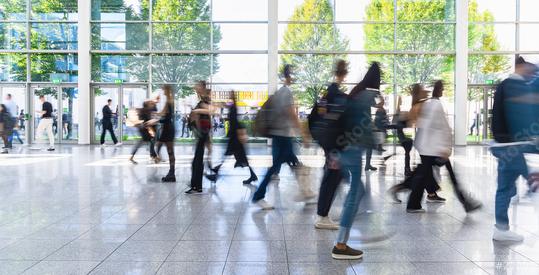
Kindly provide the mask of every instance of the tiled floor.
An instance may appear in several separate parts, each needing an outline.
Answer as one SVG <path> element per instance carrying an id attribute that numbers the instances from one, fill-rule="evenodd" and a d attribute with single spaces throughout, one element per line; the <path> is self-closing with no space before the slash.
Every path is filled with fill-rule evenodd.
<path id="1" fill-rule="evenodd" d="M 126 161 L 130 147 L 101 149 L 94 146 L 60 146 L 54 154 L 22 147 L 0 157 L 0 274 L 320 274 L 539 274 L 539 198 L 525 196 L 521 187 L 519 198 L 512 206 L 510 214 L 514 229 L 527 237 L 522 244 L 497 243 L 491 240 L 496 169 L 494 160 L 484 147 L 457 148 L 453 160 L 462 184 L 486 205 L 480 212 L 467 216 L 452 193 L 444 172 L 441 196 L 449 198 L 445 205 L 425 205 L 427 214 L 405 214 L 405 206 L 392 204 L 384 192 L 402 179 L 402 156 L 389 159 L 383 167 L 378 157 L 376 163 L 381 170 L 364 175 L 368 193 L 363 201 L 354 226 L 351 245 L 365 251 L 363 261 L 336 261 L 331 259 L 330 252 L 336 232 L 315 230 L 313 225 L 317 206 L 293 202 L 297 185 L 288 168 L 282 167 L 281 180 L 270 185 L 268 200 L 278 207 L 273 211 L 261 211 L 248 203 L 253 189 L 240 184 L 249 175 L 246 169 L 232 169 L 233 161 L 229 160 L 222 169 L 223 175 L 215 185 L 205 182 L 205 195 L 183 195 L 190 178 L 190 146 L 177 146 L 177 184 L 161 184 L 158 179 L 168 170 L 166 164 L 148 164 L 144 149 L 138 157 L 139 165 L 132 165 Z M 320 150 L 311 148 L 302 150 L 299 157 L 311 168 L 308 181 L 319 184 L 323 161 Z M 263 145 L 252 145 L 250 159 L 260 177 L 270 163 L 269 149 Z M 334 219 L 338 219 L 347 185 L 343 184 L 331 213 Z M 214 154 L 217 158 L 224 148 L 217 145 Z"/>

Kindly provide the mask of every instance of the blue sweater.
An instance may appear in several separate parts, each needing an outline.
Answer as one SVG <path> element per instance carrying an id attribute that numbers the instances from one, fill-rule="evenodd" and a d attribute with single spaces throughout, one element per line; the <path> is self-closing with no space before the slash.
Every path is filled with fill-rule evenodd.
<path id="1" fill-rule="evenodd" d="M 539 136 L 539 82 L 537 79 L 533 84 L 517 76 L 512 76 L 499 84 L 495 93 L 494 98 L 492 124 L 492 132 L 496 141 L 502 143 L 531 140 L 530 137 Z"/>

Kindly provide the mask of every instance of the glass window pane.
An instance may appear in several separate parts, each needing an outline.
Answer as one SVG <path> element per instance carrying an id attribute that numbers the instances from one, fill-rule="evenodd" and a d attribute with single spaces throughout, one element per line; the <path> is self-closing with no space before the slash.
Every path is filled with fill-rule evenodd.
<path id="1" fill-rule="evenodd" d="M 333 24 L 312 24 L 309 23 L 305 24 L 279 24 L 279 50 L 314 50 L 337 51 L 343 51 L 348 49 L 348 41 L 342 37 Z"/>
<path id="2" fill-rule="evenodd" d="M 268 21 L 268 5 L 267 0 L 212 0 L 212 16 L 213 20 L 218 21 Z"/>
<path id="3" fill-rule="evenodd" d="M 516 0 L 471 0 L 469 3 L 469 14 L 468 18 L 469 22 L 485 22 L 508 21 L 516 21 Z"/>
<path id="4" fill-rule="evenodd" d="M 278 0 L 278 21 L 318 21 L 329 22 L 333 21 L 333 12 L 334 0 Z"/>
<path id="5" fill-rule="evenodd" d="M 26 0 L 12 0 L 10 1 L 1 1 L 0 4 L 0 20 L 25 20 L 26 18 L 26 11 L 27 9 Z"/>
<path id="6" fill-rule="evenodd" d="M 148 31 L 148 23 L 92 23 L 91 39 L 92 49 L 99 50 L 143 50 L 148 49 L 149 40 Z"/>
<path id="7" fill-rule="evenodd" d="M 537 12 L 539 9 L 539 1 L 535 0 L 520 0 L 520 21 L 539 21 L 539 13 Z"/>
<path id="8" fill-rule="evenodd" d="M 397 24 L 397 50 L 416 51 L 437 51 L 442 50 L 449 51 L 454 50 L 455 32 L 455 28 L 454 24 Z"/>
<path id="9" fill-rule="evenodd" d="M 92 20 L 120 21 L 129 20 L 148 20 L 149 9 L 148 4 L 149 0 L 92 0 L 91 9 L 91 16 Z"/>
<path id="10" fill-rule="evenodd" d="M 424 0 L 397 0 L 397 20 L 400 21 L 414 22 L 429 21 L 455 21 L 455 0 L 436 1 Z"/>
<path id="11" fill-rule="evenodd" d="M 520 35 L 519 46 L 519 50 L 526 51 L 538 51 L 539 49 L 539 35 L 538 37 L 539 24 L 520 24 L 520 30 L 519 37 Z"/>
<path id="12" fill-rule="evenodd" d="M 395 79 L 396 83 L 400 85 L 410 85 L 416 83 L 431 83 L 436 80 L 441 79 L 448 83 L 454 83 L 454 56 L 434 55 L 395 55 L 396 74 Z"/>
<path id="13" fill-rule="evenodd" d="M 496 82 L 505 78 L 513 71 L 514 67 L 514 55 L 478 55 L 470 54 L 468 58 L 468 82 L 471 84 L 484 84 L 489 83 L 492 81 Z"/>
<path id="14" fill-rule="evenodd" d="M 31 0 L 31 6 L 32 18 L 39 20 L 63 20 L 76 21 L 78 18 L 77 0 L 64 0 L 60 1 L 42 0 Z"/>
<path id="15" fill-rule="evenodd" d="M 152 17 L 152 21 L 210 21 L 210 0 L 177 0 L 173 1 L 167 0 L 154 0 L 153 4 Z"/>
<path id="16" fill-rule="evenodd" d="M 146 55 L 99 55 L 97 54 L 92 56 L 92 82 L 113 82 L 117 81 L 128 82 L 144 82 L 148 81 L 148 73 L 149 57 Z"/>
<path id="17" fill-rule="evenodd" d="M 159 50 L 211 50 L 211 36 L 210 23 L 153 23 L 153 48 Z"/>
<path id="18" fill-rule="evenodd" d="M 77 55 L 73 54 L 31 54 L 31 80 L 38 82 L 77 82 L 78 72 L 78 64 Z"/>
<path id="19" fill-rule="evenodd" d="M 192 83 L 198 80 L 209 80 L 211 73 L 211 55 L 157 55 L 152 57 L 152 75 L 154 83 Z"/>
<path id="20" fill-rule="evenodd" d="M 26 24 L 16 23 L 0 23 L 0 49 L 17 50 L 26 48 Z"/>
<path id="21" fill-rule="evenodd" d="M 393 50 L 394 46 L 394 24 L 336 24 L 341 41 L 348 41 L 348 50 L 367 50 L 374 51 Z"/>
<path id="22" fill-rule="evenodd" d="M 213 69 L 212 83 L 264 83 L 268 82 L 268 57 L 264 54 L 221 54 L 214 56 Z"/>
<path id="23" fill-rule="evenodd" d="M 26 63 L 26 55 L 24 54 L 0 53 L 0 81 L 16 81 L 18 82 L 22 81 L 26 81 L 27 74 Z"/>
<path id="24" fill-rule="evenodd" d="M 394 0 L 365 0 L 367 1 L 359 0 L 335 0 L 335 21 L 368 21 L 393 22 L 394 18 Z"/>
<path id="25" fill-rule="evenodd" d="M 539 66 L 539 54 L 525 54 L 521 55 L 526 61 L 530 62 Z"/>
<path id="26" fill-rule="evenodd" d="M 468 44 L 471 51 L 506 51 L 515 50 L 515 24 L 470 24 L 468 34 Z"/>
<path id="27" fill-rule="evenodd" d="M 382 72 L 383 72 L 382 79 L 382 83 L 389 84 L 393 82 L 392 78 L 393 62 L 394 56 L 392 55 L 366 54 L 367 55 L 359 54 L 349 54 L 346 59 L 349 63 L 349 73 L 346 79 L 346 83 L 359 83 L 362 79 L 367 71 L 369 67 L 372 62 L 376 62 L 380 63 Z"/>
<path id="28" fill-rule="evenodd" d="M 31 45 L 32 49 L 68 50 L 77 50 L 77 24 L 73 23 L 33 23 L 31 26 Z"/>
<path id="29" fill-rule="evenodd" d="M 267 24 L 215 24 L 214 33 L 214 43 L 217 43 L 217 50 L 267 50 L 268 45 L 267 40 L 268 36 L 267 29 Z"/>

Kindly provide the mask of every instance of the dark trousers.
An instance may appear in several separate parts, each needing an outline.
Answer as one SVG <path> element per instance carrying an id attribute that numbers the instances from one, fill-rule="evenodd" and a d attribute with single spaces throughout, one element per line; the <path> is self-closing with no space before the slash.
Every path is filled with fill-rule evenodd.
<path id="1" fill-rule="evenodd" d="M 154 158 L 157 156 L 155 149 L 155 143 L 153 139 L 146 140 L 140 139 L 135 145 L 132 151 L 132 155 L 134 156 L 142 145 L 147 142 L 149 143 L 149 147 L 150 155 L 153 159 Z"/>
<path id="2" fill-rule="evenodd" d="M 114 144 L 116 144 L 118 141 L 114 133 L 113 129 L 113 125 L 111 121 L 109 120 L 110 121 L 103 120 L 103 124 L 101 138 L 100 143 L 103 144 L 105 143 L 105 139 L 106 131 L 109 131 L 110 134 Z"/>
<path id="3" fill-rule="evenodd" d="M 202 185 L 204 166 L 203 162 L 205 145 L 208 140 L 209 136 L 206 132 L 200 136 L 197 140 L 196 146 L 195 153 L 192 163 L 192 169 L 191 188 L 202 190 Z"/>
<path id="4" fill-rule="evenodd" d="M 272 166 L 267 172 L 263 180 L 259 186 L 254 194 L 252 201 L 255 202 L 260 200 L 264 198 L 266 193 L 267 186 L 271 180 L 272 175 L 276 173 L 280 168 L 283 163 L 287 163 L 292 166 L 297 165 L 298 163 L 296 155 L 294 153 L 293 148 L 292 137 L 273 136 L 273 142 L 272 146 L 273 160 Z"/>
<path id="5" fill-rule="evenodd" d="M 330 150 L 324 150 L 326 157 L 326 163 L 324 173 L 320 187 L 318 203 L 317 215 L 324 217 L 328 216 L 332 203 L 333 203 L 336 191 L 343 177 L 341 169 L 335 169 L 335 167 L 330 167 L 329 162 L 337 160 L 331 160 Z"/>
<path id="6" fill-rule="evenodd" d="M 432 169 L 434 165 L 439 166 L 441 165 L 445 166 L 448 171 L 455 193 L 457 197 L 462 204 L 466 204 L 466 199 L 464 196 L 454 172 L 450 161 L 446 160 L 443 164 L 439 162 L 439 157 L 433 156 L 427 156 L 421 155 L 421 165 L 415 170 L 417 171 L 413 178 L 411 183 L 412 191 L 409 197 L 407 207 L 409 209 L 421 209 L 421 202 L 423 195 L 423 191 L 429 183 L 432 186 L 438 186 L 434 178 Z"/>

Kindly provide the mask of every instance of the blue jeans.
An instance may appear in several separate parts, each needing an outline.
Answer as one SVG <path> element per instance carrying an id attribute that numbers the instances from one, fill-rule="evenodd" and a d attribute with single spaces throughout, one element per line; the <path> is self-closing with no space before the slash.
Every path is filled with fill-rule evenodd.
<path id="1" fill-rule="evenodd" d="M 362 198 L 365 192 L 365 188 L 361 180 L 362 162 L 362 156 L 364 149 L 357 146 L 353 146 L 346 149 L 342 152 L 342 169 L 344 176 L 348 176 L 348 172 L 351 176 L 350 183 L 350 188 L 344 203 L 342 215 L 340 223 L 340 229 L 337 238 L 337 243 L 347 243 L 353 222 L 358 210 L 361 198 Z"/>
<path id="2" fill-rule="evenodd" d="M 498 159 L 498 165 L 497 170 L 498 174 L 497 179 L 497 188 L 495 202 L 495 211 L 496 227 L 501 230 L 509 230 L 509 224 L 508 209 L 510 204 L 511 198 L 517 194 L 516 181 L 519 176 L 528 177 L 528 171 L 525 159 L 523 153 L 539 153 L 538 149 L 533 145 L 516 145 L 518 146 L 496 147 L 492 147 L 491 150 L 492 154 Z"/>
<path id="3" fill-rule="evenodd" d="M 287 163 L 292 164 L 297 158 L 295 155 L 293 145 L 293 138 L 289 137 L 273 136 L 272 150 L 273 160 L 272 166 L 267 172 L 263 180 L 254 194 L 252 201 L 255 202 L 260 200 L 264 198 L 266 193 L 267 186 L 271 180 L 272 175 L 279 171 L 282 164 Z"/>

